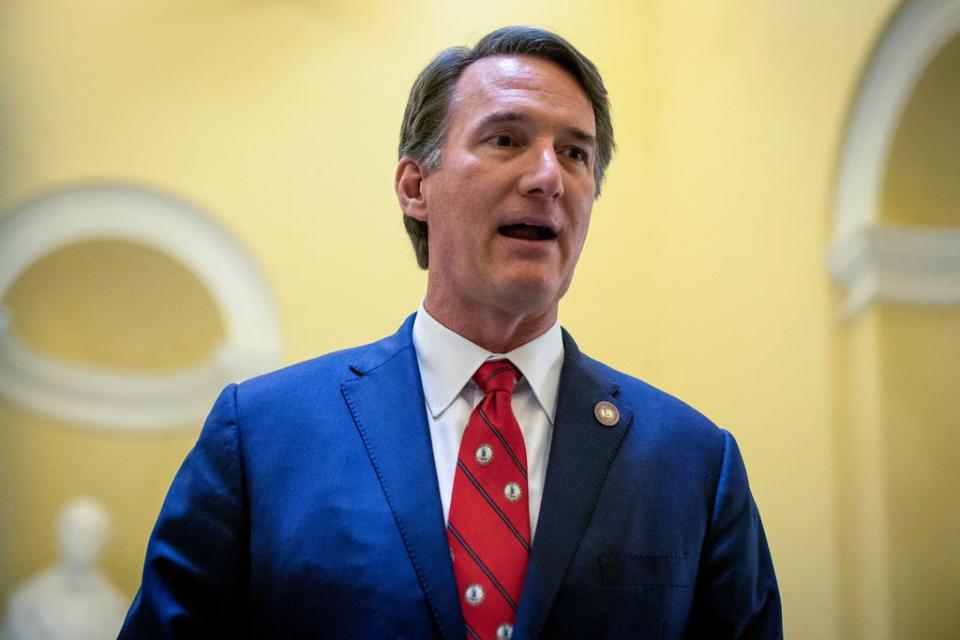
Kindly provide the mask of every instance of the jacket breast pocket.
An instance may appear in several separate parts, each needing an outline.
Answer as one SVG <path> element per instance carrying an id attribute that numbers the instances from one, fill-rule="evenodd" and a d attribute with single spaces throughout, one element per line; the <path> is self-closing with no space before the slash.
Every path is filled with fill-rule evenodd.
<path id="1" fill-rule="evenodd" d="M 692 587 L 695 581 L 696 567 L 696 559 L 688 555 L 654 554 L 638 554 L 634 555 L 600 556 L 601 583 L 605 586 L 634 587 Z"/>

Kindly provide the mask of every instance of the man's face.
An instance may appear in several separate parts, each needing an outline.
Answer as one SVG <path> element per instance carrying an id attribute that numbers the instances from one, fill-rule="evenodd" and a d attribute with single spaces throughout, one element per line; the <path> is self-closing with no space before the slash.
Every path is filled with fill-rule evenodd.
<path id="1" fill-rule="evenodd" d="M 527 56 L 494 56 L 472 63 L 460 77 L 451 106 L 451 121 L 444 145 L 441 167 L 427 172 L 421 184 L 424 202 L 423 215 L 429 226 L 429 277 L 427 301 L 436 311 L 439 305 L 452 305 L 461 312 L 479 311 L 520 315 L 552 313 L 568 288 L 586 236 L 596 187 L 594 178 L 595 120 L 591 103 L 574 78 L 558 66 L 546 60 Z"/>

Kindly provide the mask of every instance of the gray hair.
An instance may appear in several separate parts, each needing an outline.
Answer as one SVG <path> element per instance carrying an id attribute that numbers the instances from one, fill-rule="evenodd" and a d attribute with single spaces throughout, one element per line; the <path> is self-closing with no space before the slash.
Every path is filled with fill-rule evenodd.
<path id="1" fill-rule="evenodd" d="M 526 55 L 545 59 L 563 68 L 576 80 L 592 103 L 595 120 L 597 147 L 594 169 L 596 189 L 595 196 L 599 196 L 601 184 L 615 147 L 608 96 L 601 77 L 595 65 L 563 38 L 547 30 L 526 26 L 509 26 L 494 31 L 483 37 L 474 48 L 452 47 L 440 52 L 420 73 L 414 83 L 407 102 L 400 134 L 399 157 L 409 156 L 423 163 L 428 170 L 440 167 L 444 142 L 451 118 L 450 105 L 460 76 L 469 65 L 483 58 L 498 55 Z M 428 223 L 403 215 L 404 224 L 413 246 L 419 268 L 428 269 Z"/>

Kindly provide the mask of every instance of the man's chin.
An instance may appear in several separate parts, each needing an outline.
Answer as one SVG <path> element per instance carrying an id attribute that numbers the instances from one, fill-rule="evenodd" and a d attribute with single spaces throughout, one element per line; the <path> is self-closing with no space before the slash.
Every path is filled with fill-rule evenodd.
<path id="1" fill-rule="evenodd" d="M 524 274 L 516 274 L 502 282 L 498 289 L 500 295 L 501 307 L 511 310 L 519 314 L 545 312 L 555 308 L 566 288 L 561 286 L 555 277 L 546 277 L 528 273 Z"/>

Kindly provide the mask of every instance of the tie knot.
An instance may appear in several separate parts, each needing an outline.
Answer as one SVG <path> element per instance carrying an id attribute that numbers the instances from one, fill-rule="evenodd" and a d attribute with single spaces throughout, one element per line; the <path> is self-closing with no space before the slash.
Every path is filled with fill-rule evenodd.
<path id="1" fill-rule="evenodd" d="M 481 365 L 472 378 L 486 396 L 495 391 L 505 391 L 512 394 L 516 382 L 520 375 L 518 370 L 509 360 L 488 361 Z"/>

